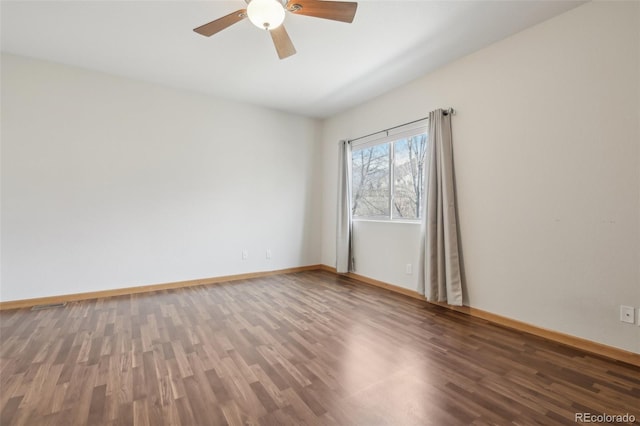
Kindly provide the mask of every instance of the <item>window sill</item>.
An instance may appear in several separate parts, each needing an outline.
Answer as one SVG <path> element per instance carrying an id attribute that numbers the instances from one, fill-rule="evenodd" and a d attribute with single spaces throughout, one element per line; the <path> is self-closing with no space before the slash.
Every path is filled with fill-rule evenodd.
<path id="1" fill-rule="evenodd" d="M 393 219 L 395 220 L 387 219 L 377 219 L 359 218 L 355 218 L 354 217 L 353 222 L 372 222 L 379 223 L 402 224 L 411 224 L 420 225 L 422 221 L 418 220 L 403 220 Z"/>

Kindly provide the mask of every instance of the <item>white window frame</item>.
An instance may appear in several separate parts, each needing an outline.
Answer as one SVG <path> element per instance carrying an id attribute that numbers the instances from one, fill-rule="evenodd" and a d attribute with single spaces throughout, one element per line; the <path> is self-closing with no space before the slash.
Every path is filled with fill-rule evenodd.
<path id="1" fill-rule="evenodd" d="M 375 135 L 352 143 L 352 152 L 383 144 L 390 143 L 389 166 L 389 213 L 388 217 L 372 216 L 353 216 L 352 221 L 388 222 L 399 223 L 419 223 L 422 218 L 410 219 L 402 218 L 398 219 L 394 219 L 393 215 L 394 187 L 395 154 L 394 143 L 399 140 L 408 138 L 422 134 L 428 134 L 428 128 L 426 124 L 411 124 L 413 125 L 399 128 L 392 131 L 385 132 L 384 136 Z"/>

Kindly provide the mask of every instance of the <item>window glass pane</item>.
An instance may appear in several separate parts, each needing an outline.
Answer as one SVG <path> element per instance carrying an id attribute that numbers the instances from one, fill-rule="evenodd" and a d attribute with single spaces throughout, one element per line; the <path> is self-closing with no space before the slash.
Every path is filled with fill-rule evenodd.
<path id="1" fill-rule="evenodd" d="M 390 190 L 389 186 L 390 174 L 389 166 L 390 160 L 390 144 L 388 143 L 353 151 L 352 156 L 352 209 L 354 217 L 389 217 L 389 204 Z"/>
<path id="2" fill-rule="evenodd" d="M 427 139 L 426 134 L 422 134 L 405 139 L 398 140 L 394 144 L 394 178 L 393 219 L 418 219 L 421 214 L 421 209 L 423 193 L 423 186 L 425 170 L 425 158 Z"/>

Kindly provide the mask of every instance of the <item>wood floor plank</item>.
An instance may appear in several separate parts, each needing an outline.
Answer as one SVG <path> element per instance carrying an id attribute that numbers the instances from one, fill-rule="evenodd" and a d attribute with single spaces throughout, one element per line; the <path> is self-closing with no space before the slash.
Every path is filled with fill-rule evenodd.
<path id="1" fill-rule="evenodd" d="M 1 413 L 0 411 L 0 419 L 3 422 L 8 424 L 12 422 L 13 418 L 16 413 L 23 398 L 23 395 L 15 397 L 9 398 L 7 402 L 4 405 Z"/>
<path id="2" fill-rule="evenodd" d="M 585 352 L 374 287 L 359 285 L 352 279 L 321 271 L 310 271 L 204 286 L 73 302 L 62 308 L 37 311 L 24 309 L 0 311 L 0 425 L 167 425 L 176 426 L 235 425 L 419 425 L 574 424 L 575 412 L 631 414 L 640 425 L 640 368 L 594 356 Z"/>

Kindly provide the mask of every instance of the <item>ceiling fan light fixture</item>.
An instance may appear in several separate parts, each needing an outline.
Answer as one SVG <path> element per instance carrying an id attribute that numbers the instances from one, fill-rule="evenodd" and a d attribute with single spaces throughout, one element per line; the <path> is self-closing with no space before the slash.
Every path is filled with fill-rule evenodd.
<path id="1" fill-rule="evenodd" d="M 357 7 L 357 2 L 336 0 L 329 1 L 323 0 L 245 0 L 248 6 L 193 29 L 196 33 L 209 37 L 247 18 L 259 28 L 267 30 L 272 40 L 279 58 L 284 59 L 295 54 L 296 50 L 283 24 L 287 10 L 291 13 L 349 23 L 353 21 Z"/>
<path id="2" fill-rule="evenodd" d="M 251 0 L 247 8 L 247 16 L 252 23 L 259 28 L 269 30 L 275 29 L 283 23 L 285 16 L 285 11 L 281 3 L 277 0 Z"/>

